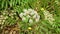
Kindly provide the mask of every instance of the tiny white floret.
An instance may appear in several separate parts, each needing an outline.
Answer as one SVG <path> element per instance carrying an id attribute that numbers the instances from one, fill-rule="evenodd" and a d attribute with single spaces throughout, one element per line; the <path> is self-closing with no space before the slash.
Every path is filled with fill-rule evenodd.
<path id="1" fill-rule="evenodd" d="M 29 23 L 33 23 L 33 20 L 31 19 L 30 18 Z"/>

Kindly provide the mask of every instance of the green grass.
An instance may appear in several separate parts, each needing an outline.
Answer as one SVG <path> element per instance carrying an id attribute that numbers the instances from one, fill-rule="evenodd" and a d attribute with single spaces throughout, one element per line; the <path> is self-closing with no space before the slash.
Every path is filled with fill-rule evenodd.
<path id="1" fill-rule="evenodd" d="M 0 24 L 0 34 L 2 32 L 3 34 L 3 29 L 5 33 L 4 27 L 5 28 L 6 26 L 8 30 L 8 28 L 12 28 L 16 27 L 15 25 L 19 26 L 16 28 L 20 29 L 16 31 L 20 32 L 17 34 L 60 34 L 60 3 L 59 5 L 60 1 L 60 0 L 0 0 L 0 16 L 3 15 L 5 18 L 7 16 L 9 18 L 4 19 L 4 21 L 5 19 L 4 24 Z M 31 24 L 22 22 L 21 17 L 20 19 L 19 15 L 22 11 L 23 13 L 23 9 L 30 9 L 28 8 L 35 9 L 33 10 L 37 11 L 37 13 L 41 16 L 39 22 L 37 23 L 33 23 Z M 50 24 L 50 22 L 46 20 L 43 19 L 45 18 L 43 12 L 42 10 L 41 12 L 41 8 L 43 8 L 48 11 L 52 14 L 55 20 L 53 24 Z M 31 29 L 27 29 L 30 27 L 31 27 Z M 1 18 L 2 18 L 4 17 L 0 17 Z M 11 15 L 12 13 L 13 15 Z M 0 23 L 2 23 L 1 21 Z M 4 13 L 5 13 L 5 14 L 4 15 Z M 16 14 L 14 14 L 14 13 L 15 13 Z M 3 19 L 0 19 L 1 20 Z M 15 27 L 13 27 L 13 26 L 14 26 Z"/>

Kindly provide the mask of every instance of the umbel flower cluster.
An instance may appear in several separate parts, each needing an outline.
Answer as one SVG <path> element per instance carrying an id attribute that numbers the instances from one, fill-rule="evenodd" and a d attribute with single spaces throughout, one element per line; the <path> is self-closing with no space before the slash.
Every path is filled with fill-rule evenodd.
<path id="1" fill-rule="evenodd" d="M 6 16 L 0 15 L 0 24 L 3 25 L 5 21 L 8 17 Z"/>
<path id="2" fill-rule="evenodd" d="M 43 13 L 45 17 L 46 21 L 47 20 L 52 24 L 55 19 L 54 19 L 52 14 L 48 13 L 50 12 L 46 10 L 44 11 L 43 12 Z"/>
<path id="3" fill-rule="evenodd" d="M 53 15 L 48 12 L 50 11 L 44 10 L 44 8 L 41 8 L 41 10 L 42 10 L 45 17 L 45 20 L 48 20 L 52 25 L 55 20 L 53 17 Z"/>
<path id="4" fill-rule="evenodd" d="M 22 19 L 22 21 L 26 21 L 30 23 L 37 22 L 39 21 L 40 17 L 37 12 L 38 11 L 36 11 L 32 9 L 24 9 L 22 13 L 19 14 L 19 15 Z"/>

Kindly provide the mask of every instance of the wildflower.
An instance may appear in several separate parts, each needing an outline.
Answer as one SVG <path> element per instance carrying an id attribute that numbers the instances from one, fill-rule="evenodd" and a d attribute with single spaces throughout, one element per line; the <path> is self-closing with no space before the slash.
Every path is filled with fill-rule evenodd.
<path id="1" fill-rule="evenodd" d="M 2 30 L 3 28 L 3 26 L 0 27 Z"/>
<path id="2" fill-rule="evenodd" d="M 25 9 L 22 10 L 25 12 L 27 12 L 27 10 Z"/>
<path id="3" fill-rule="evenodd" d="M 35 19 L 36 22 L 40 21 L 38 20 L 40 19 Z"/>
<path id="4" fill-rule="evenodd" d="M 23 13 L 19 14 L 20 17 L 22 18 L 23 17 Z"/>
<path id="5" fill-rule="evenodd" d="M 33 17 L 35 20 L 36 16 L 36 15 L 34 15 Z"/>
<path id="6" fill-rule="evenodd" d="M 35 10 L 34 13 L 34 14 L 38 14 Z"/>
<path id="7" fill-rule="evenodd" d="M 34 15 L 35 14 L 33 10 L 30 14 L 30 15 Z"/>
<path id="8" fill-rule="evenodd" d="M 9 17 L 7 16 L 3 19 L 7 19 Z"/>
<path id="9" fill-rule="evenodd" d="M 5 22 L 0 23 L 3 25 L 4 23 Z"/>
<path id="10" fill-rule="evenodd" d="M 29 23 L 33 23 L 33 20 L 31 19 L 30 18 Z"/>
<path id="11" fill-rule="evenodd" d="M 28 15 L 27 14 L 27 18 L 30 18 L 32 16 Z"/>
<path id="12" fill-rule="evenodd" d="M 23 13 L 21 13 L 19 15 L 22 19 L 24 21 L 25 19 L 27 22 L 29 22 L 29 23 L 33 23 L 35 20 L 37 21 L 38 20 L 39 21 L 39 19 L 40 18 L 38 14 L 37 11 L 34 10 L 33 9 L 29 9 L 27 10 L 25 9 L 23 10 Z M 36 20 L 36 19 L 38 19 Z M 28 19 L 28 20 L 27 19 Z"/>
<path id="13" fill-rule="evenodd" d="M 45 19 L 48 20 L 52 25 L 52 23 L 54 20 L 53 15 L 48 12 L 50 11 L 45 11 L 47 10 L 43 11 L 44 16 L 45 14 Z"/>
<path id="14" fill-rule="evenodd" d="M 29 27 L 27 28 L 30 30 L 33 28 Z"/>
<path id="15" fill-rule="evenodd" d="M 24 16 L 28 15 L 26 14 L 28 13 L 23 13 Z"/>
<path id="16" fill-rule="evenodd" d="M 28 9 L 28 11 L 33 12 L 31 11 L 35 11 L 32 9 Z"/>
<path id="17" fill-rule="evenodd" d="M 29 14 L 29 11 L 25 9 L 24 10 L 23 9 L 24 13 Z"/>
<path id="18" fill-rule="evenodd" d="M 40 17 L 41 16 L 37 16 L 35 20 L 37 23 L 39 21 Z"/>
<path id="19" fill-rule="evenodd" d="M 22 17 L 22 21 L 25 21 L 27 19 L 24 17 Z"/>

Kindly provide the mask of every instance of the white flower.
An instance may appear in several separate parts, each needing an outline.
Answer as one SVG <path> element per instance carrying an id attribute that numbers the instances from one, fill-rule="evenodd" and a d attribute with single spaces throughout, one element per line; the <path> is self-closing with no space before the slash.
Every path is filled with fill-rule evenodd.
<path id="1" fill-rule="evenodd" d="M 29 14 L 31 12 L 27 11 L 23 13 Z"/>
<path id="2" fill-rule="evenodd" d="M 30 18 L 29 23 L 33 23 L 33 20 L 31 19 Z"/>
<path id="3" fill-rule="evenodd" d="M 3 26 L 0 27 L 2 30 L 3 28 Z"/>
<path id="4" fill-rule="evenodd" d="M 5 23 L 2 22 L 1 24 L 3 25 Z"/>
<path id="5" fill-rule="evenodd" d="M 5 22 L 5 20 L 2 21 Z"/>
<path id="6" fill-rule="evenodd" d="M 47 10 L 43 11 L 44 15 L 48 16 L 50 14 L 49 11 L 45 11 Z"/>
<path id="7" fill-rule="evenodd" d="M 36 19 L 35 19 L 37 23 L 39 21 L 40 17 L 38 14 Z"/>
<path id="8" fill-rule="evenodd" d="M 52 18 L 47 19 L 53 21 L 55 20 Z"/>
<path id="9" fill-rule="evenodd" d="M 39 14 L 35 11 L 34 12 L 35 14 Z"/>
<path id="10" fill-rule="evenodd" d="M 34 22 L 32 21 L 36 19 L 36 21 L 39 21 L 40 17 L 37 12 L 38 11 L 36 11 L 32 9 L 27 9 L 29 10 L 25 9 L 22 11 L 24 12 L 19 15 L 22 19 L 23 22 L 24 20 L 28 19 L 29 23 L 30 23 Z M 32 18 L 32 19 L 31 20 L 31 18 Z"/>
<path id="11" fill-rule="evenodd" d="M 28 10 L 24 9 L 24 11 L 23 9 L 24 13 L 29 14 L 30 12 Z"/>
<path id="12" fill-rule="evenodd" d="M 30 18 L 32 16 L 27 15 L 27 18 Z"/>
<path id="13" fill-rule="evenodd" d="M 40 19 L 40 16 L 38 14 L 37 19 Z"/>
<path id="14" fill-rule="evenodd" d="M 34 15 L 35 13 L 33 11 L 29 14 L 31 15 Z"/>
<path id="15" fill-rule="evenodd" d="M 47 10 L 43 11 L 44 15 L 45 15 L 45 19 L 49 21 L 50 23 L 54 21 L 53 15 L 48 12 L 50 11 L 45 11 Z"/>
<path id="16" fill-rule="evenodd" d="M 22 18 L 23 17 L 23 13 L 19 14 L 20 17 Z"/>
<path id="17" fill-rule="evenodd" d="M 40 21 L 38 20 L 40 19 L 35 19 L 36 22 Z"/>
<path id="18" fill-rule="evenodd" d="M 33 17 L 35 20 L 36 16 L 36 15 L 34 15 Z"/>
<path id="19" fill-rule="evenodd" d="M 26 13 L 28 11 L 25 9 L 22 10 Z"/>
<path id="20" fill-rule="evenodd" d="M 23 13 L 24 16 L 28 15 L 26 14 L 28 13 Z"/>
<path id="21" fill-rule="evenodd" d="M 32 10 L 33 9 L 29 9 L 27 10 L 31 12 Z"/>
<path id="22" fill-rule="evenodd" d="M 22 21 L 25 21 L 27 19 L 24 17 L 22 17 Z"/>
<path id="23" fill-rule="evenodd" d="M 7 16 L 3 19 L 7 19 L 9 17 Z"/>
<path id="24" fill-rule="evenodd" d="M 40 18 L 40 16 L 36 14 L 36 15 L 33 16 L 36 18 Z"/>

